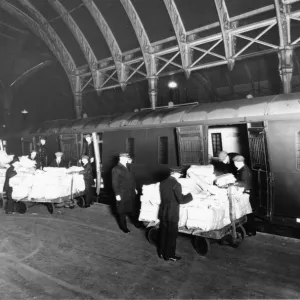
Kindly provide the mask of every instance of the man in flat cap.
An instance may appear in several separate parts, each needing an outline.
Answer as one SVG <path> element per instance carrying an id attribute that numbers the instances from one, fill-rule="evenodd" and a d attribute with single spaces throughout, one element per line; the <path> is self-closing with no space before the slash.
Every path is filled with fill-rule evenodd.
<path id="1" fill-rule="evenodd" d="M 87 155 L 83 155 L 81 159 L 81 160 L 84 170 L 79 172 L 79 174 L 83 174 L 85 183 L 85 208 L 90 207 L 91 203 L 92 205 L 93 191 L 92 187 L 93 183 L 93 176 L 92 169 L 91 165 L 89 161 L 89 157 Z"/>
<path id="2" fill-rule="evenodd" d="M 176 241 L 178 232 L 179 212 L 180 204 L 185 204 L 193 200 L 192 194 L 182 195 L 182 189 L 181 185 L 177 180 L 182 176 L 182 170 L 179 168 L 171 168 L 170 175 L 167 179 L 163 180 L 160 184 L 160 189 L 161 201 L 159 213 L 160 225 L 160 241 L 158 253 L 160 258 L 164 258 L 165 260 L 176 261 L 182 258 L 176 255 Z"/>
<path id="3" fill-rule="evenodd" d="M 42 169 L 47 166 L 47 161 L 46 144 L 46 138 L 42 136 L 41 138 L 40 136 L 40 142 L 37 151 L 37 164 L 38 168 Z"/>
<path id="4" fill-rule="evenodd" d="M 66 167 L 66 165 L 62 158 L 63 157 L 63 153 L 61 152 L 56 152 L 55 154 L 56 158 L 54 159 L 50 165 L 50 167 L 62 168 Z"/>
<path id="5" fill-rule="evenodd" d="M 84 136 L 85 142 L 84 140 L 83 146 L 82 155 L 86 155 L 89 157 L 89 161 L 92 165 L 93 164 L 95 159 L 94 158 L 95 156 L 94 151 L 94 147 L 91 134 L 87 134 Z"/>
<path id="6" fill-rule="evenodd" d="M 236 168 L 233 161 L 233 158 L 239 154 L 235 153 L 228 153 L 225 151 L 221 151 L 218 156 L 219 161 L 220 163 L 220 167 L 219 169 L 220 175 L 225 174 L 232 173 L 230 174 L 236 175 Z"/>
<path id="7" fill-rule="evenodd" d="M 112 185 L 116 200 L 116 207 L 118 218 L 119 226 L 122 231 L 128 234 L 130 231 L 127 226 L 126 215 L 130 218 L 133 224 L 138 228 L 140 227 L 136 217 L 134 214 L 135 210 L 135 201 L 137 193 L 135 179 L 132 173 L 128 168 L 128 164 L 133 162 L 128 153 L 121 153 L 119 156 L 119 161 L 117 165 L 112 169 Z"/>
<path id="8" fill-rule="evenodd" d="M 244 188 L 244 193 L 246 193 L 250 195 L 250 202 L 253 209 L 254 201 L 253 185 L 252 180 L 252 173 L 250 169 L 245 163 L 245 159 L 242 155 L 238 155 L 233 158 L 233 159 L 236 169 L 237 167 L 236 178 L 237 180 L 235 184 L 236 186 Z M 248 222 L 247 220 L 247 224 L 245 224 L 245 228 L 248 235 L 256 235 L 256 228 L 254 220 L 254 216 L 253 213 L 252 213 L 247 216 Z"/>

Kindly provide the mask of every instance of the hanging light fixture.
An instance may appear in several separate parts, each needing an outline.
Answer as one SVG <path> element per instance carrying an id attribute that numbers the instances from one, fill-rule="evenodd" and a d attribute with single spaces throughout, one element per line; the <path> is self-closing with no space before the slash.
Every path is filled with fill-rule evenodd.
<path id="1" fill-rule="evenodd" d="M 25 109 L 24 108 L 21 112 L 23 118 L 25 121 L 27 117 L 29 112 Z"/>
<path id="2" fill-rule="evenodd" d="M 177 83 L 175 81 L 171 81 L 168 83 L 168 87 L 171 89 L 174 89 L 178 87 Z"/>

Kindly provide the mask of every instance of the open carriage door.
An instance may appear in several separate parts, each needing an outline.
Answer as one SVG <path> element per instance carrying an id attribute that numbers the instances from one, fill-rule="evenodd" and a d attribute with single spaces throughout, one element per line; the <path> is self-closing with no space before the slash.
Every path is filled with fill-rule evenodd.
<path id="1" fill-rule="evenodd" d="M 254 187 L 256 199 L 256 203 L 252 203 L 254 209 L 257 208 L 257 213 L 264 216 L 271 217 L 272 205 L 272 200 L 271 177 L 270 168 L 268 158 L 268 154 L 266 132 L 266 124 L 263 122 L 259 122 L 255 123 L 247 123 L 248 131 L 248 135 L 250 156 Z"/>
<path id="2" fill-rule="evenodd" d="M 64 154 L 63 158 L 68 164 L 68 166 L 75 165 L 77 165 L 78 162 L 80 157 L 80 149 L 79 141 L 80 137 L 76 134 L 64 134 L 66 135 L 61 135 L 59 136 L 60 144 L 60 148 L 61 150 Z"/>
<path id="3" fill-rule="evenodd" d="M 203 165 L 208 163 L 207 146 L 207 126 L 199 125 L 195 126 L 178 127 L 176 128 L 177 134 L 179 162 L 180 166 L 193 165 Z"/>

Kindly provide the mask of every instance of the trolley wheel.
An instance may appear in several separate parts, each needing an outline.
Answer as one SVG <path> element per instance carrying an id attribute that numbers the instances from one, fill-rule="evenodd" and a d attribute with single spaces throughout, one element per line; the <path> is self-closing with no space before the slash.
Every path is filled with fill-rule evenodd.
<path id="1" fill-rule="evenodd" d="M 158 228 L 154 227 L 152 227 L 148 230 L 147 234 L 147 238 L 150 244 L 154 246 L 157 246 L 158 244 L 158 240 L 159 232 Z"/>
<path id="2" fill-rule="evenodd" d="M 49 213 L 52 214 L 54 213 L 55 209 L 54 204 L 52 203 L 47 203 L 47 208 Z"/>
<path id="3" fill-rule="evenodd" d="M 242 226 L 239 226 L 236 230 L 237 237 L 235 241 L 232 240 L 232 244 L 231 242 L 232 247 L 237 248 L 238 248 L 241 243 L 242 243 L 246 236 L 246 232 L 245 228 L 241 225 Z"/>
<path id="4" fill-rule="evenodd" d="M 25 214 L 27 210 L 27 206 L 25 202 L 20 201 L 15 203 L 15 207 L 16 211 L 20 214 Z"/>
<path id="5" fill-rule="evenodd" d="M 198 254 L 202 255 L 200 256 L 205 256 L 210 254 L 211 250 L 211 245 L 209 239 L 198 236 L 197 235 L 194 239 L 194 246 Z"/>
<path id="6" fill-rule="evenodd" d="M 85 206 L 85 200 L 83 196 L 79 196 L 77 200 L 77 204 L 80 208 L 84 208 Z"/>

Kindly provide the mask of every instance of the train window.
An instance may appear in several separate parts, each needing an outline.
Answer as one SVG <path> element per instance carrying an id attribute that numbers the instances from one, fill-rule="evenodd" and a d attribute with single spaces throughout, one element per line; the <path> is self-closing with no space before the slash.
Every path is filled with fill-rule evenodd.
<path id="1" fill-rule="evenodd" d="M 222 150 L 223 150 L 222 147 L 222 138 L 221 133 L 211 133 L 212 146 L 213 152 L 213 156 L 216 157 L 217 157 Z"/>
<path id="2" fill-rule="evenodd" d="M 131 156 L 129 157 L 134 157 L 135 151 L 135 147 L 134 138 L 127 138 L 126 141 L 126 152 Z"/>
<path id="3" fill-rule="evenodd" d="M 300 172 L 300 131 L 299 131 L 297 132 L 296 133 L 296 166 L 297 170 L 299 170 Z"/>
<path id="4" fill-rule="evenodd" d="M 168 137 L 164 136 L 160 137 L 159 136 L 158 153 L 158 163 L 161 164 L 168 164 Z"/>

